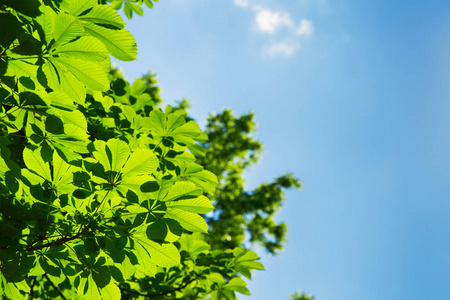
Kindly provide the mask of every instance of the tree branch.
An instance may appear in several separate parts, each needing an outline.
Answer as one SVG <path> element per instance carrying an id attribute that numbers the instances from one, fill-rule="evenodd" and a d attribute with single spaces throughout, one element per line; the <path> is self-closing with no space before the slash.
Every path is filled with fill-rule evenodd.
<path id="1" fill-rule="evenodd" d="M 34 295 L 33 294 L 33 290 L 37 280 L 37 275 L 35 278 L 34 276 L 33 282 L 30 288 L 30 295 L 29 300 L 33 300 Z"/>
<path id="2" fill-rule="evenodd" d="M 69 237 L 64 237 L 48 243 L 41 245 L 32 247 L 33 243 L 29 245 L 24 249 L 27 251 L 33 251 L 45 248 L 47 247 L 58 246 L 70 241 L 78 238 L 82 235 L 89 230 L 89 226 L 85 225 L 84 228 L 74 235 Z"/>
<path id="3" fill-rule="evenodd" d="M 198 276 L 190 280 L 187 279 L 190 277 L 186 277 L 183 281 L 178 288 L 165 292 L 157 294 L 146 294 L 140 293 L 136 291 L 120 287 L 119 287 L 122 292 L 126 292 L 127 293 L 145 297 L 148 298 L 158 297 L 165 296 L 169 294 L 174 292 L 179 291 L 185 288 L 191 283 L 198 279 L 200 276 L 199 274 Z"/>

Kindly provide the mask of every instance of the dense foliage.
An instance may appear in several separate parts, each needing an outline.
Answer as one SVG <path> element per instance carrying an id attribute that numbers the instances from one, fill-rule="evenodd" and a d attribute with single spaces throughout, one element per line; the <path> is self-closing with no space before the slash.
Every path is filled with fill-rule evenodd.
<path id="1" fill-rule="evenodd" d="M 272 254 L 283 247 L 285 225 L 273 222 L 272 217 L 283 200 L 283 189 L 300 185 L 290 174 L 282 176 L 249 192 L 243 188 L 242 171 L 256 161 L 262 145 L 251 137 L 254 126 L 252 114 L 235 117 L 227 110 L 209 119 L 205 132 L 186 113 L 186 100 L 176 107 L 159 108 L 162 102 L 154 75 L 150 73 L 130 84 L 115 70 L 110 70 L 109 54 L 120 60 L 129 61 L 136 58 L 137 48 L 133 37 L 124 27 L 124 22 L 114 9 L 122 8 L 129 19 L 133 12 L 142 15 L 141 4 L 152 5 L 150 0 L 118 0 L 108 1 L 86 0 L 0 0 L 0 24 L 5 29 L 0 34 L 0 230 L 0 297 L 12 299 L 34 298 L 51 299 L 132 299 L 136 298 L 235 299 L 235 292 L 250 294 L 240 276 L 251 278 L 251 269 L 263 269 L 255 253 L 242 247 L 260 242 Z M 201 235 L 209 230 L 211 235 Z"/>
<path id="2" fill-rule="evenodd" d="M 136 56 L 136 46 L 132 35 L 125 29 L 121 17 L 109 5 L 99 5 L 96 0 L 45 1 L 31 0 L 17 2 L 1 0 L 0 22 L 12 30 L 2 31 L 0 38 L 2 67 L 0 75 L 1 112 L 0 207 L 0 294 L 13 300 L 32 297 L 53 299 L 57 298 L 112 299 L 146 297 L 198 298 L 209 294 L 213 299 L 234 298 L 234 292 L 249 293 L 244 282 L 236 273 L 251 277 L 250 269 L 263 269 L 255 253 L 239 248 L 213 252 L 196 232 L 207 232 L 208 226 L 200 214 L 208 213 L 214 208 L 206 195 L 214 195 L 217 177 L 194 161 L 206 152 L 198 142 L 205 142 L 207 137 L 193 120 L 186 120 L 186 111 L 167 106 L 164 111 L 155 107 L 144 81 L 139 79 L 130 85 L 124 79 L 109 75 L 109 54 L 121 60 L 133 60 Z"/>

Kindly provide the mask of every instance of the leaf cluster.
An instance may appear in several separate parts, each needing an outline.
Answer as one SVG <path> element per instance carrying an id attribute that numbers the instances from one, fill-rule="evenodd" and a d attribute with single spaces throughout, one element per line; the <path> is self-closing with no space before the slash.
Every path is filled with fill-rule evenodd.
<path id="1" fill-rule="evenodd" d="M 202 215 L 211 212 L 214 207 L 209 199 L 216 191 L 217 177 L 197 162 L 207 152 L 201 144 L 207 142 L 207 136 L 184 110 L 167 106 L 164 111 L 154 105 L 161 102 L 151 85 L 152 75 L 137 80 L 132 84 L 110 71 L 110 55 L 124 61 L 135 60 L 137 48 L 133 37 L 124 27 L 124 22 L 114 9 L 95 0 L 26 0 L 20 1 L 0 0 L 0 22 L 11 28 L 0 35 L 0 291 L 0 296 L 7 299 L 39 298 L 44 299 L 124 299 L 158 297 L 168 298 L 209 297 L 213 299 L 235 299 L 235 292 L 249 293 L 238 273 L 250 278 L 252 269 L 263 269 L 255 253 L 245 249 L 212 250 L 199 234 L 208 232 L 208 225 Z"/>

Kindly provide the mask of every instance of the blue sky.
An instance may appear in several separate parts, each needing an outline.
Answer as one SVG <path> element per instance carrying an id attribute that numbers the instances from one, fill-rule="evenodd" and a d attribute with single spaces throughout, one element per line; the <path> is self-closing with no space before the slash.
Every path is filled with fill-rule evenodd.
<path id="1" fill-rule="evenodd" d="M 161 0 L 153 10 L 145 10 L 144 17 L 134 16 L 127 28 L 135 35 L 139 50 L 138 61 L 129 63 L 117 62 L 130 81 L 151 69 L 158 73 L 164 99 L 168 103 L 187 97 L 193 106 L 191 113 L 202 125 L 209 113 L 231 108 L 238 114 L 254 110 L 258 126 L 257 136 L 264 144 L 265 151 L 261 162 L 246 174 L 248 188 L 287 172 L 293 172 L 303 183 L 302 190 L 288 192 L 286 202 L 276 219 L 285 221 L 289 226 L 288 242 L 283 253 L 275 257 L 261 256 L 267 271 L 256 273 L 249 285 L 252 295 L 239 298 L 272 300 L 287 299 L 289 294 L 299 289 L 315 295 L 318 300 L 449 299 L 448 281 L 450 277 L 450 100 L 450 1 L 424 1 L 288 0 L 211 1 L 203 0 Z"/>

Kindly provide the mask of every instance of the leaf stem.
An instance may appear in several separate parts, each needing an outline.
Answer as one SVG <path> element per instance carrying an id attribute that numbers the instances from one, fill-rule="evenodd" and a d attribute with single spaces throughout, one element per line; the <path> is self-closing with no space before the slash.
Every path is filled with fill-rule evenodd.
<path id="1" fill-rule="evenodd" d="M 63 294 L 59 288 L 51 281 L 47 275 L 48 274 L 44 274 L 43 277 L 45 277 L 50 284 L 58 293 L 62 298 L 62 299 L 67 300 L 67 299 Z"/>
<path id="2" fill-rule="evenodd" d="M 30 295 L 29 300 L 33 300 L 33 290 L 37 280 L 37 275 L 35 278 L 34 276 L 33 282 L 30 288 Z"/>
<path id="3" fill-rule="evenodd" d="M 154 298 L 164 296 L 166 296 L 174 292 L 179 291 L 185 288 L 191 283 L 198 279 L 201 276 L 199 275 L 190 280 L 189 281 L 189 277 L 186 277 L 182 282 L 179 287 L 169 291 L 157 294 L 144 294 L 136 291 L 125 288 L 119 287 L 122 292 L 125 292 L 131 294 L 137 295 L 148 298 Z"/>

